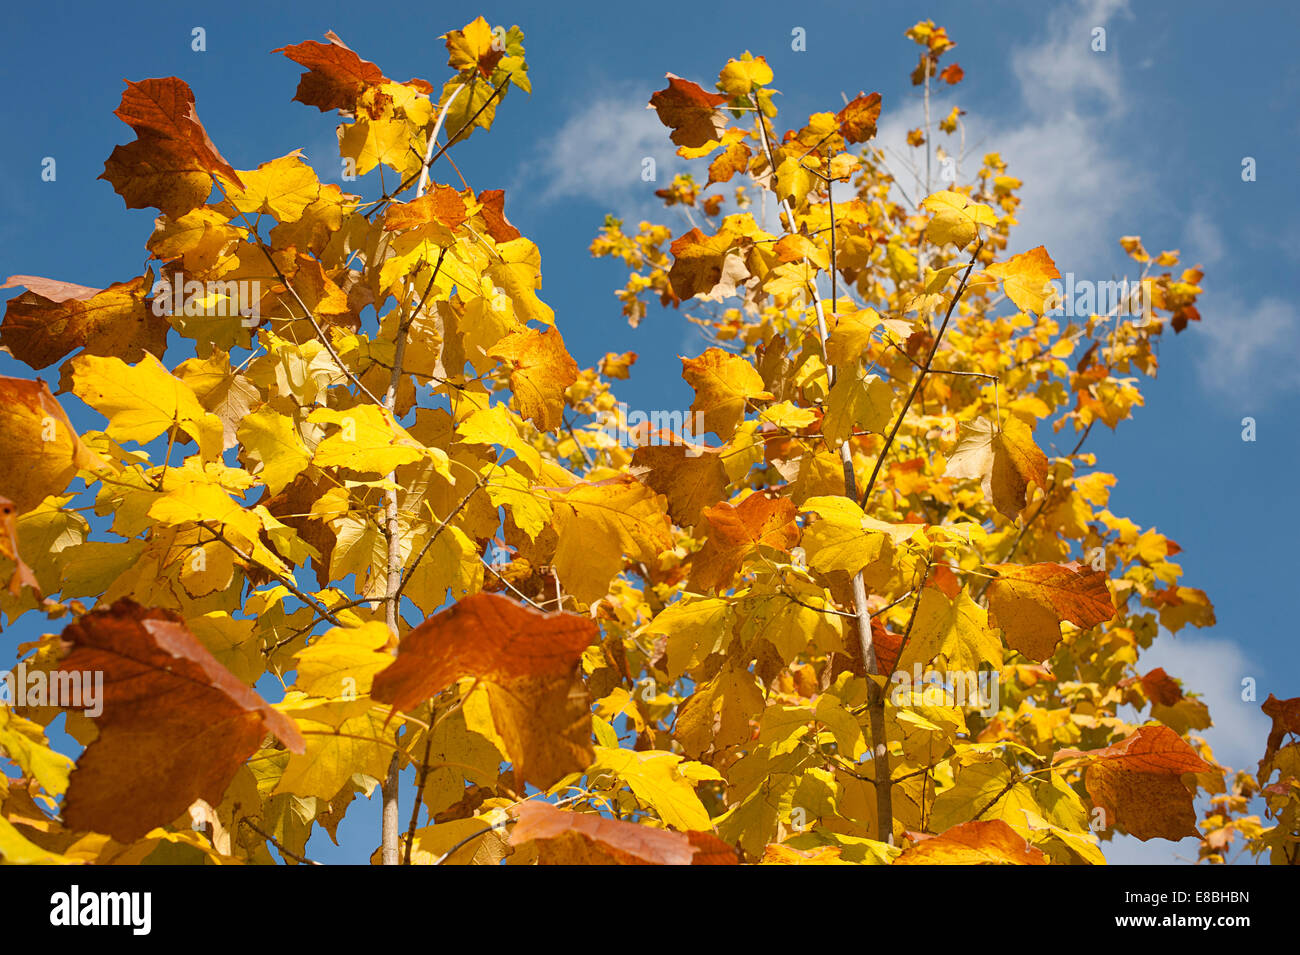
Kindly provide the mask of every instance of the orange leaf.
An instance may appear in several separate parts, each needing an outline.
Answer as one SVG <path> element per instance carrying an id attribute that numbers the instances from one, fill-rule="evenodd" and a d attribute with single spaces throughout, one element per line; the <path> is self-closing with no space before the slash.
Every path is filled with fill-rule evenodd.
<path id="1" fill-rule="evenodd" d="M 425 621 L 404 637 L 396 661 L 374 677 L 370 696 L 407 713 L 465 676 L 485 682 L 494 721 L 519 779 L 546 788 L 568 772 L 585 770 L 592 758 L 589 700 L 576 666 L 586 646 L 600 635 L 593 620 L 567 613 L 542 613 L 525 608 L 500 595 L 483 593 L 471 595 Z"/>
<path id="2" fill-rule="evenodd" d="M 434 183 L 426 194 L 408 203 L 396 203 L 389 207 L 384 218 L 383 228 L 387 231 L 398 231 L 429 226 L 440 226 L 453 230 L 465 222 L 468 217 L 465 199 L 453 187 Z"/>
<path id="3" fill-rule="evenodd" d="M 799 540 L 799 531 L 795 521 L 799 509 L 788 499 L 763 493 L 756 493 L 746 497 L 737 507 L 723 501 L 702 512 L 709 525 L 708 539 L 692 561 L 691 587 L 702 590 L 724 590 L 729 587 L 745 556 L 756 547 L 764 545 L 786 552 Z"/>
<path id="4" fill-rule="evenodd" d="M 1012 257 L 1005 262 L 989 266 L 986 270 L 987 274 L 1002 279 L 1005 292 L 1015 305 L 1023 311 L 1042 315 L 1046 306 L 1046 300 L 1050 292 L 1048 282 L 1060 278 L 1059 270 L 1042 245 L 1029 251 Z"/>
<path id="5" fill-rule="evenodd" d="M 14 596 L 18 596 L 23 586 L 30 586 L 40 596 L 39 586 L 35 575 L 19 555 L 18 546 L 18 532 L 16 524 L 16 509 L 12 501 L 0 496 L 0 555 L 14 561 L 16 566 L 8 585 L 9 592 Z"/>
<path id="6" fill-rule="evenodd" d="M 1193 795 L 1181 781 L 1183 774 L 1209 772 L 1213 770 L 1178 733 L 1161 724 L 1148 724 L 1109 747 L 1085 752 L 1069 749 L 1057 751 L 1053 763 L 1077 757 L 1088 761 L 1085 785 L 1094 805 L 1104 810 L 1106 825 L 1118 823 L 1129 834 L 1143 841 L 1157 837 L 1175 840 L 1198 835 Z"/>
<path id="7" fill-rule="evenodd" d="M 102 713 L 96 721 L 100 733 L 76 761 L 62 813 L 70 828 L 103 832 L 123 842 L 135 841 L 156 826 L 169 824 L 198 798 L 217 806 L 240 765 L 258 748 L 267 733 L 273 733 L 291 752 L 305 753 L 305 743 L 293 721 L 275 709 L 226 669 L 188 629 L 180 616 L 163 608 L 145 608 L 125 597 L 106 609 L 86 614 L 64 629 L 62 636 L 73 648 L 59 664 L 58 673 L 103 673 Z"/>
<path id="8" fill-rule="evenodd" d="M 613 819 L 594 814 L 560 810 L 547 803 L 533 800 L 521 804 L 513 811 L 517 818 L 509 843 L 515 847 L 531 841 L 538 841 L 540 864 L 682 865 L 701 864 L 735 864 L 734 850 L 716 837 L 703 832 L 686 834 Z"/>
<path id="9" fill-rule="evenodd" d="M 881 110 L 881 96 L 877 91 L 870 94 L 861 93 L 836 114 L 836 121 L 841 134 L 846 141 L 853 144 L 864 142 L 872 138 L 876 132 L 876 126 Z"/>
<path id="10" fill-rule="evenodd" d="M 212 188 L 213 177 L 218 175 L 243 189 L 245 185 L 212 143 L 197 116 L 192 89 L 179 78 L 171 77 L 128 82 L 116 115 L 136 132 L 137 140 L 114 149 L 100 178 L 110 182 L 129 208 L 156 207 L 171 218 L 178 218 L 205 202 Z"/>
<path id="11" fill-rule="evenodd" d="M 355 110 L 359 96 L 368 88 L 386 82 L 386 78 L 375 64 L 362 59 L 345 44 L 332 30 L 325 34 L 328 43 L 309 41 L 273 50 L 308 68 L 308 72 L 301 76 L 294 100 L 316 107 L 324 112 L 336 109 Z"/>
<path id="12" fill-rule="evenodd" d="M 632 467 L 646 469 L 637 476 L 645 485 L 667 497 L 669 513 L 675 523 L 683 527 L 693 527 L 699 520 L 703 510 L 721 500 L 725 493 L 728 480 L 718 449 L 703 450 L 679 444 L 669 445 L 642 445 L 633 452 Z"/>
<path id="13" fill-rule="evenodd" d="M 497 594 L 472 594 L 424 621 L 402 639 L 396 661 L 374 677 L 372 699 L 393 704 L 395 710 L 410 711 L 463 677 L 475 677 L 489 682 L 506 683 L 519 678 L 569 675 L 585 649 L 600 633 L 593 620 L 570 613 L 540 613 Z"/>
<path id="14" fill-rule="evenodd" d="M 497 242 L 507 242 L 521 237 L 521 233 L 509 222 L 504 213 L 504 205 L 505 195 L 504 190 L 484 190 L 477 195 L 477 200 L 482 206 L 480 213 L 487 225 L 488 234 Z"/>
<path id="15" fill-rule="evenodd" d="M 542 333 L 529 329 L 506 336 L 488 351 L 489 356 L 505 360 L 511 364 L 510 382 L 522 416 L 531 420 L 543 431 L 550 431 L 560 427 L 565 403 L 564 391 L 578 379 L 578 366 L 565 348 L 562 336 L 554 327 Z"/>
<path id="16" fill-rule="evenodd" d="M 30 511 L 49 495 L 62 493 L 79 469 L 92 470 L 105 464 L 101 458 L 82 443 L 62 408 L 43 381 L 0 377 L 0 442 L 8 451 L 0 457 L 0 493 L 10 499 L 19 513 Z"/>
<path id="17" fill-rule="evenodd" d="M 989 624 L 1003 630 L 1008 646 L 1039 662 L 1047 660 L 1054 652 L 1061 639 L 1060 620 L 1067 620 L 1084 629 L 1114 618 L 1115 610 L 1103 573 L 1081 568 L 1078 564 L 1060 564 L 1046 562 L 1029 565 L 1003 564 L 986 565 L 1000 575 L 988 587 Z"/>
<path id="18" fill-rule="evenodd" d="M 668 73 L 669 86 L 651 95 L 650 104 L 656 111 L 662 123 L 673 130 L 671 140 L 675 144 L 692 148 L 700 147 L 713 140 L 721 140 L 726 118 L 716 107 L 728 100 L 727 95 L 708 93 L 698 85 Z"/>
<path id="19" fill-rule="evenodd" d="M 981 821 L 977 820 L 956 825 L 936 836 L 925 839 L 902 852 L 894 861 L 894 865 L 941 864 L 956 865 L 991 864 L 1046 865 L 1048 860 L 1041 851 L 1031 846 L 1006 823 L 1000 820 Z"/>

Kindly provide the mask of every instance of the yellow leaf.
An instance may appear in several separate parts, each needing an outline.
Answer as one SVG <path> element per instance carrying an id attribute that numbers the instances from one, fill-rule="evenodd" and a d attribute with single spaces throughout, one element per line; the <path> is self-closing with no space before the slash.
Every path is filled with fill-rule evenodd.
<path id="1" fill-rule="evenodd" d="M 679 772 L 678 765 L 683 758 L 679 755 L 659 750 L 641 751 L 596 747 L 595 760 L 587 773 L 591 775 L 604 771 L 612 773 L 629 786 L 637 797 L 654 811 L 665 824 L 680 830 L 709 830 L 713 824 L 690 781 Z"/>
<path id="2" fill-rule="evenodd" d="M 1002 280 L 1005 292 L 1015 305 L 1023 311 L 1041 316 L 1044 312 L 1046 299 L 1053 294 L 1049 282 L 1060 277 L 1060 272 L 1042 245 L 1029 251 L 1012 257 L 1005 262 L 992 265 L 986 269 L 986 273 Z"/>
<path id="3" fill-rule="evenodd" d="M 204 410 L 189 386 L 174 376 L 151 354 L 147 353 L 137 365 L 131 366 L 117 358 L 81 355 L 70 360 L 74 394 L 109 419 L 105 431 L 115 440 L 147 443 L 174 426 L 180 427 L 198 444 L 202 458 L 213 461 L 220 456 L 223 445 L 223 428 L 218 416 Z"/>
<path id="4" fill-rule="evenodd" d="M 992 210 L 986 205 L 973 203 L 969 197 L 957 192 L 944 190 L 930 195 L 922 202 L 922 206 L 935 214 L 926 228 L 926 236 L 939 246 L 951 242 L 963 249 L 977 237 L 979 225 L 991 226 L 996 225 L 997 219 Z"/>

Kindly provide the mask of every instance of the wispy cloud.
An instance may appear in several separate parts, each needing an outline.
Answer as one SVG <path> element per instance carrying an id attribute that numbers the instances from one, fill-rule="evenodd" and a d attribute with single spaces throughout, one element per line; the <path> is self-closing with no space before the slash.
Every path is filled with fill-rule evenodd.
<path id="1" fill-rule="evenodd" d="M 581 199 L 595 202 L 626 218 L 634 218 L 662 212 L 662 204 L 652 195 L 655 189 L 664 188 L 687 164 L 676 155 L 667 130 L 652 110 L 646 109 L 647 91 L 626 85 L 608 91 L 576 111 L 540 145 L 537 161 L 523 171 L 516 194 L 531 193 L 540 204 Z M 642 179 L 646 159 L 654 160 L 654 182 Z"/>
<path id="2" fill-rule="evenodd" d="M 1300 353 L 1300 314 L 1293 302 L 1271 295 L 1249 305 L 1237 302 L 1224 295 L 1211 291 L 1203 296 L 1197 306 L 1207 318 L 1191 328 L 1202 344 L 1197 362 L 1199 377 L 1204 385 L 1218 395 L 1257 409 L 1283 393 L 1300 390 L 1300 368 L 1296 365 L 1295 356 Z"/>
<path id="3" fill-rule="evenodd" d="M 1050 17 L 1043 33 L 1010 54 L 1020 109 L 1001 102 L 996 113 L 987 113 L 947 90 L 932 99 L 932 115 L 942 117 L 956 101 L 968 112 L 965 118 L 967 156 L 960 171 L 969 176 L 985 151 L 997 151 L 1008 164 L 1008 173 L 1024 181 L 1012 252 L 1044 244 L 1063 271 L 1084 272 L 1104 262 L 1118 235 L 1126 229 L 1121 217 L 1148 184 L 1147 177 L 1105 133 L 1125 116 L 1129 107 L 1121 83 L 1119 54 L 1110 43 L 1104 53 L 1092 50 L 1093 30 L 1128 12 L 1124 0 L 1096 0 L 1080 7 L 1059 10 Z M 895 155 L 907 155 L 906 132 L 919 124 L 915 103 L 887 113 L 880 125 L 879 141 Z M 958 151 L 958 137 L 939 134 L 936 140 L 950 152 Z M 943 187 L 933 180 L 930 188 Z"/>

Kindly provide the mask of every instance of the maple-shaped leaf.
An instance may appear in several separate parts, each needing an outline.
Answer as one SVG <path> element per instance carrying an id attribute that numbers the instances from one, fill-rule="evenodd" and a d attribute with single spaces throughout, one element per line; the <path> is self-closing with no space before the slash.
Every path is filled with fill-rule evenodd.
<path id="1" fill-rule="evenodd" d="M 283 223 L 292 223 L 301 218 L 305 211 L 320 195 L 321 185 L 315 172 L 303 159 L 300 149 L 289 154 L 259 165 L 257 169 L 242 171 L 243 189 L 231 189 L 228 198 L 238 212 L 251 215 L 268 213 Z"/>
<path id="2" fill-rule="evenodd" d="M 839 369 L 826 406 L 823 431 L 828 440 L 836 444 L 848 439 L 854 433 L 860 431 L 884 433 L 892 418 L 893 390 L 885 380 L 875 374 L 858 377 L 855 366 L 847 365 Z"/>
<path id="3" fill-rule="evenodd" d="M 710 750 L 720 751 L 750 741 L 752 729 L 751 722 L 761 716 L 765 703 L 761 686 L 752 672 L 729 664 L 710 680 L 697 684 L 694 692 L 679 707 L 672 734 L 687 755 L 694 759 L 700 759 Z"/>
<path id="4" fill-rule="evenodd" d="M 1047 481 L 1047 458 L 1034 442 L 1032 430 L 1015 415 L 1007 418 L 999 431 L 988 418 L 979 418 L 968 425 L 963 423 L 959 443 L 948 460 L 945 475 L 951 478 L 979 479 L 986 499 L 1002 514 L 1012 520 L 1016 519 L 1025 505 L 1028 485 L 1031 480 L 1041 489 Z"/>
<path id="5" fill-rule="evenodd" d="M 735 852 L 715 836 L 701 832 L 679 833 L 593 814 L 562 810 L 538 800 L 530 800 L 519 805 L 513 812 L 517 819 L 510 838 L 511 846 L 521 846 L 529 842 L 538 842 L 539 863 L 550 865 L 589 865 L 593 864 L 650 865 L 736 864 Z"/>
<path id="6" fill-rule="evenodd" d="M 137 140 L 115 148 L 99 178 L 106 179 L 123 198 L 128 208 L 156 207 L 171 218 L 179 218 L 206 201 L 216 176 L 242 188 L 241 178 L 217 150 L 196 115 L 193 91 L 176 76 L 128 82 L 116 115 L 136 132 Z"/>
<path id="7" fill-rule="evenodd" d="M 668 73 L 668 86 L 651 95 L 649 106 L 655 109 L 661 122 L 673 130 L 670 140 L 679 146 L 698 148 L 713 140 L 721 140 L 726 124 L 726 118 L 717 107 L 728 100 L 727 95 L 707 92 L 697 84 Z"/>
<path id="8" fill-rule="evenodd" d="M 909 637 L 898 660 L 899 670 L 909 671 L 918 663 L 924 668 L 940 657 L 950 669 L 977 672 L 983 663 L 991 664 L 996 672 L 1003 664 L 1002 645 L 995 632 L 990 629 L 985 610 L 976 603 L 964 589 L 951 596 L 936 586 L 925 586 L 921 591 Z"/>
<path id="9" fill-rule="evenodd" d="M 963 249 L 978 236 L 978 226 L 994 226 L 997 222 L 996 214 L 986 205 L 975 203 L 967 196 L 957 192 L 945 190 L 930 195 L 922 202 L 922 206 L 935 214 L 926 228 L 926 236 L 938 246 L 951 242 Z"/>
<path id="10" fill-rule="evenodd" d="M 757 547 L 764 546 L 787 552 L 799 539 L 799 530 L 795 522 L 798 510 L 788 498 L 762 493 L 748 495 L 737 507 L 723 501 L 702 512 L 708 523 L 708 536 L 704 545 L 692 560 L 691 585 L 693 589 L 722 591 L 729 587 L 747 554 Z"/>
<path id="11" fill-rule="evenodd" d="M 450 186 L 434 183 L 424 195 L 407 203 L 394 203 L 386 211 L 383 222 L 384 231 L 404 231 L 414 229 L 438 229 L 450 239 L 450 232 L 463 224 L 471 213 L 462 195 Z"/>
<path id="12" fill-rule="evenodd" d="M 674 260 L 668 276 L 674 294 L 682 301 L 699 295 L 704 301 L 721 301 L 735 293 L 738 285 L 750 276 L 741 246 L 742 237 L 725 229 L 712 236 L 707 235 L 696 227 L 674 240 L 670 247 Z"/>
<path id="13" fill-rule="evenodd" d="M 1023 311 L 1041 316 L 1046 306 L 1046 300 L 1052 293 L 1049 282 L 1060 277 L 1060 272 L 1042 245 L 1026 252 L 1013 256 L 1005 262 L 987 266 L 986 273 L 1003 281 L 1004 291 L 1014 304 Z"/>
<path id="14" fill-rule="evenodd" d="M 707 449 L 681 444 L 641 445 L 633 453 L 632 462 L 634 471 L 643 483 L 667 498 L 669 515 L 680 527 L 692 527 L 698 522 L 702 511 L 720 501 L 725 495 L 728 479 L 719 449 Z"/>
<path id="15" fill-rule="evenodd" d="M 1267 746 L 1265 754 L 1259 765 L 1258 780 L 1263 784 L 1271 774 L 1273 759 L 1281 747 L 1286 734 L 1300 735 L 1300 696 L 1280 701 L 1271 692 L 1269 698 L 1260 706 L 1264 713 L 1272 719 L 1272 725 L 1267 741 Z"/>
<path id="16" fill-rule="evenodd" d="M 757 87 L 765 86 L 772 82 L 773 73 L 764 56 L 754 58 L 748 53 L 741 59 L 730 58 L 720 72 L 718 86 L 732 98 L 747 96 Z"/>
<path id="17" fill-rule="evenodd" d="M 271 732 L 292 752 L 303 752 L 306 744 L 292 720 L 270 706 L 215 659 L 175 613 L 159 608 L 145 608 L 125 597 L 108 608 L 87 613 L 62 631 L 62 638 L 72 650 L 59 664 L 58 673 L 103 673 L 102 713 L 95 719 L 100 735 L 83 751 L 72 774 L 62 814 L 71 828 L 105 833 L 123 842 L 135 841 L 154 827 L 168 825 L 198 798 L 217 806 L 237 770 Z"/>
<path id="18" fill-rule="evenodd" d="M 0 335 L 0 346 L 34 369 L 44 369 L 80 347 L 90 354 L 119 357 L 132 362 L 140 360 L 145 351 L 162 356 L 170 327 L 165 317 L 153 313 L 151 297 L 152 277 L 148 274 L 98 290 L 31 276 L 11 276 L 1 288 L 24 287 L 28 290 L 8 301 Z"/>
<path id="19" fill-rule="evenodd" d="M 1061 564 L 1047 562 L 1028 565 L 1004 564 L 986 565 L 999 575 L 988 587 L 989 625 L 1002 629 L 1009 647 L 1040 663 L 1051 657 L 1061 639 L 1060 621 L 1067 620 L 1083 630 L 1112 619 L 1115 611 L 1104 573 L 1074 564 Z"/>
<path id="20" fill-rule="evenodd" d="M 545 789 L 568 772 L 584 771 L 591 761 L 590 722 L 587 697 L 577 666 L 584 650 L 600 633 L 594 621 L 571 613 L 541 613 L 524 607 L 500 595 L 481 593 L 467 597 L 423 622 L 402 639 L 396 661 L 374 677 L 370 696 L 377 701 L 392 704 L 394 710 L 411 711 L 464 676 L 486 683 L 496 731 L 505 741 L 518 778 Z"/>
<path id="21" fill-rule="evenodd" d="M 849 861 L 841 858 L 841 849 L 837 846 L 822 846 L 805 850 L 782 844 L 768 844 L 764 850 L 760 865 L 853 865 Z"/>
<path id="22" fill-rule="evenodd" d="M 809 567 L 823 573 L 842 571 L 852 575 L 889 553 L 888 548 L 906 542 L 923 526 L 916 523 L 893 524 L 867 516 L 856 502 L 838 495 L 820 495 L 806 499 L 800 510 L 815 514 L 818 519 L 806 527 L 803 537 Z"/>
<path id="23" fill-rule="evenodd" d="M 19 514 L 35 509 L 48 495 L 62 493 L 79 470 L 94 470 L 106 466 L 106 462 L 83 444 L 64 411 L 43 381 L 0 377 L 0 441 L 7 450 L 0 457 L 0 494 L 9 499 Z"/>
<path id="24" fill-rule="evenodd" d="M 324 34 L 328 42 L 308 41 L 274 50 L 307 68 L 308 72 L 302 74 L 294 99 L 325 112 L 336 109 L 354 111 L 359 97 L 367 88 L 387 82 L 386 78 L 375 64 L 362 59 L 343 42 L 332 30 Z"/>
<path id="25" fill-rule="evenodd" d="M 1184 694 L 1177 680 L 1173 678 L 1162 668 L 1156 668 L 1141 676 L 1140 681 L 1144 693 L 1149 701 L 1154 705 L 1169 707 L 1173 706 L 1184 699 Z"/>
<path id="26" fill-rule="evenodd" d="M 510 369 L 510 383 L 522 416 L 533 421 L 541 431 L 554 431 L 563 423 L 564 393 L 578 378 L 578 366 L 565 347 L 562 336 L 556 328 L 549 328 L 543 333 L 530 329 L 505 336 L 490 349 L 487 355 L 503 360 Z"/>
<path id="27" fill-rule="evenodd" d="M 706 187 L 715 183 L 719 184 L 728 182 L 736 175 L 747 171 L 752 153 L 749 147 L 742 141 L 746 135 L 746 131 L 733 128 L 726 131 L 723 142 L 723 150 L 709 165 Z"/>
<path id="28" fill-rule="evenodd" d="M 1003 820 L 976 820 L 954 826 L 935 836 L 925 838 L 903 851 L 894 861 L 894 865 L 977 865 L 981 864 L 1004 865 L 1045 865 L 1049 863 L 1042 851 L 1032 846 Z"/>
<path id="29" fill-rule="evenodd" d="M 657 567 L 660 555 L 673 547 L 671 524 L 660 497 L 649 488 L 627 474 L 605 480 L 579 483 L 568 488 L 548 490 L 554 511 L 554 526 L 559 537 L 552 563 L 566 591 L 583 603 L 590 604 L 606 594 L 612 578 L 620 572 L 625 559 Z"/>
<path id="30" fill-rule="evenodd" d="M 1129 834 L 1142 841 L 1158 837 L 1176 841 L 1188 836 L 1198 836 L 1192 792 L 1181 781 L 1182 775 L 1211 772 L 1213 768 L 1183 739 L 1171 729 L 1160 724 L 1147 724 L 1109 747 L 1088 751 L 1061 749 L 1054 755 L 1053 762 L 1077 758 L 1087 762 L 1085 786 L 1095 805 L 1104 811 L 1106 825 L 1119 824 Z"/>
<path id="31" fill-rule="evenodd" d="M 732 437 L 746 410 L 747 403 L 753 400 L 770 400 L 774 396 L 765 389 L 762 377 L 748 360 L 718 348 L 710 348 L 697 358 L 682 358 L 682 378 L 695 390 L 695 398 L 690 409 L 691 413 L 701 415 L 704 427 L 725 441 Z"/>
<path id="32" fill-rule="evenodd" d="M 877 91 L 869 94 L 861 93 L 841 109 L 835 116 L 837 127 L 845 140 L 852 144 L 863 143 L 876 135 L 876 126 L 881 110 L 881 96 Z"/>
<path id="33" fill-rule="evenodd" d="M 487 231 L 493 240 L 499 243 L 507 242 L 520 238 L 521 234 L 506 217 L 504 211 L 505 191 L 499 190 L 482 190 L 477 197 L 477 201 L 481 207 L 479 213 L 483 218 L 487 226 Z"/>
<path id="34" fill-rule="evenodd" d="M 493 30 L 484 17 L 480 16 L 461 29 L 450 31 L 443 36 L 449 55 L 448 66 L 459 71 L 475 69 L 485 78 L 490 78 L 497 64 L 505 54 L 505 50 L 494 42 Z"/>
<path id="35" fill-rule="evenodd" d="M 200 405 L 193 391 L 181 380 L 170 373 L 154 355 L 146 353 L 140 362 L 132 366 L 117 358 L 83 354 L 73 358 L 65 369 L 71 370 L 73 394 L 109 419 L 105 430 L 114 440 L 147 443 L 173 427 L 179 427 L 197 443 L 205 460 L 213 460 L 220 456 L 224 443 L 224 431 L 221 420 Z"/>

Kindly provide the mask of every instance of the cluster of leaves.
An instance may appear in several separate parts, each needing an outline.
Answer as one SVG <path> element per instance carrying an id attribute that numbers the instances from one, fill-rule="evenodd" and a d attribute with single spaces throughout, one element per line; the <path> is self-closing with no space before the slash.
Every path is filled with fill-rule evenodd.
<path id="1" fill-rule="evenodd" d="M 503 192 L 430 182 L 445 150 L 492 123 L 509 86 L 529 90 L 522 34 L 477 20 L 445 36 L 452 76 L 442 85 L 392 81 L 333 36 L 277 50 L 305 68 L 296 99 L 339 116 L 340 155 L 360 174 L 391 169 L 396 185 L 370 202 L 322 182 L 296 152 L 245 171 L 229 166 L 199 123 L 190 89 L 176 78 L 129 83 L 118 113 L 138 138 L 114 151 L 103 174 L 129 205 L 160 210 L 148 247 L 159 270 L 101 290 L 19 275 L 0 330 L 0 345 L 36 370 L 59 364 L 60 388 L 106 422 L 80 435 L 43 382 L 3 378 L 0 557 L 13 570 L 0 610 L 71 621 L 23 650 L 26 670 L 53 685 L 96 671 L 105 679 L 102 715 L 30 702 L 0 706 L 0 747 L 18 774 L 0 778 L 0 856 L 18 861 L 302 862 L 315 826 L 331 837 L 358 793 L 385 802 L 378 861 L 389 863 L 1097 863 L 1112 832 L 1175 839 L 1195 834 L 1194 791 L 1225 794 L 1224 773 L 1194 731 L 1210 725 L 1205 706 L 1162 671 L 1140 672 L 1139 658 L 1160 630 L 1214 622 L 1205 593 L 1180 584 L 1177 543 L 1106 509 L 1114 481 L 1082 447 L 1097 420 L 1114 429 L 1142 401 L 1137 376 L 1155 374 L 1159 335 L 1194 319 L 1199 272 L 1150 274 L 1178 259 L 1126 240 L 1157 311 L 1138 324 L 1107 314 L 1063 324 L 1047 313 L 1048 281 L 1059 273 L 1043 248 L 1003 259 L 1020 188 L 997 155 L 985 156 L 975 182 L 910 200 L 871 141 L 882 103 L 870 93 L 777 137 L 771 71 L 761 57 L 728 61 L 713 93 L 676 76 L 650 99 L 684 158 L 712 158 L 705 188 L 682 175 L 660 194 L 693 224 L 682 236 L 647 222 L 632 236 L 611 218 L 592 251 L 620 257 L 633 272 L 620 298 L 635 323 L 647 297 L 715 311 L 693 317 L 715 344 L 682 368 L 713 444 L 649 427 L 633 449 L 609 436 L 631 353 L 579 370 L 540 297 L 540 251 L 506 219 Z M 954 704 L 949 687 L 887 679 L 930 669 L 997 676 L 999 699 Z M 937 64 L 953 43 L 934 24 L 917 24 L 919 84 L 961 82 L 961 68 Z M 84 750 L 75 763 L 50 748 L 44 729 L 57 715 Z M 1043 424 L 1078 436 L 1072 451 L 1048 457 L 1035 439 Z M 412 766 L 417 787 L 407 826 L 399 827 L 398 773 Z M 1296 787 L 1280 736 L 1268 757 Z M 1149 712 L 1141 725 L 1119 718 L 1124 704 Z M 256 288 L 253 318 L 232 304 Z"/>

